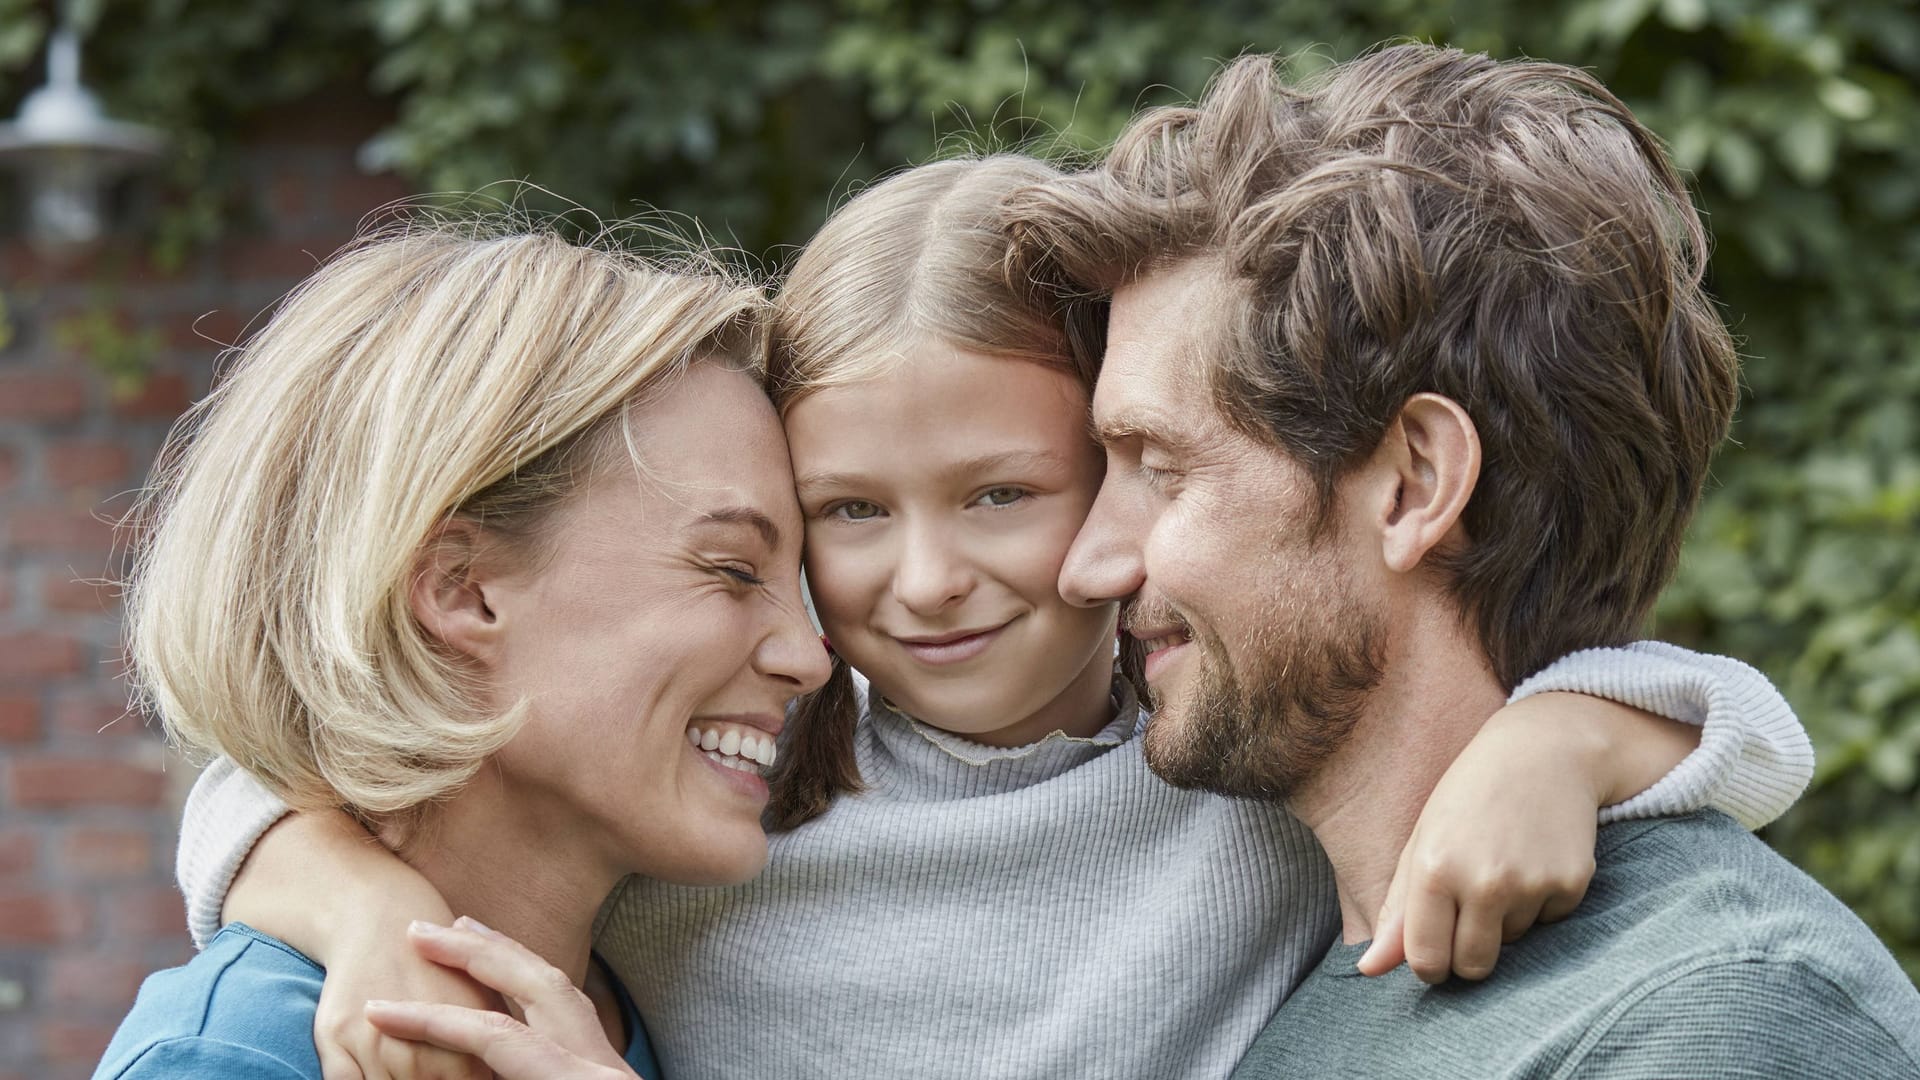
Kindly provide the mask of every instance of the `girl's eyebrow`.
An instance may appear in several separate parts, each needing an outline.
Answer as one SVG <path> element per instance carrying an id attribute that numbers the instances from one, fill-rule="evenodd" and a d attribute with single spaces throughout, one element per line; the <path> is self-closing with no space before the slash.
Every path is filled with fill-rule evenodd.
<path id="1" fill-rule="evenodd" d="M 965 479 L 979 474 L 1053 472 L 1068 468 L 1070 464 L 1059 454 L 1046 450 L 1022 449 L 985 453 L 954 462 L 940 470 L 942 479 Z M 796 488 L 802 500 L 818 492 L 847 490 L 873 486 L 875 482 L 869 474 L 854 472 L 811 472 L 796 478 Z"/>

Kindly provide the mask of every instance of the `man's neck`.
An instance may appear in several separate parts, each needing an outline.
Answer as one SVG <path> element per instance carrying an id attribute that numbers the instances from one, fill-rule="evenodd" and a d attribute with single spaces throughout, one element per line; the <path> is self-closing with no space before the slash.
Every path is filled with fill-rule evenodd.
<path id="1" fill-rule="evenodd" d="M 1387 659 L 1386 674 L 1346 744 L 1318 775 L 1289 801 L 1289 808 L 1313 831 L 1332 862 L 1342 915 L 1344 941 L 1351 944 L 1369 940 L 1403 849 L 1434 786 L 1490 716 L 1505 704 L 1507 695 L 1470 630 L 1447 609 L 1435 609 L 1410 616 L 1396 627 L 1394 651 Z"/>
<path id="2" fill-rule="evenodd" d="M 457 915 L 466 915 L 519 942 L 568 975 L 577 987 L 585 983 L 590 957 L 592 924 L 600 905 L 619 878 L 586 845 L 566 840 L 585 831 L 523 812 L 526 800 L 499 790 L 499 775 L 483 769 L 459 795 L 437 807 L 430 818 L 398 850 L 402 857 L 432 883 Z"/>

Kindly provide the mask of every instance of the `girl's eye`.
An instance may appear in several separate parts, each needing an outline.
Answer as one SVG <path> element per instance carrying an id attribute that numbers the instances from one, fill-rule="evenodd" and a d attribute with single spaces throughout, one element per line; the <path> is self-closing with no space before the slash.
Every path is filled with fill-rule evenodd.
<path id="1" fill-rule="evenodd" d="M 875 504 L 862 500 L 849 500 L 830 507 L 826 512 L 827 516 L 849 521 L 866 521 L 880 516 L 882 510 Z"/>
<path id="2" fill-rule="evenodd" d="M 985 492 L 976 501 L 976 505 L 996 507 L 1004 507 L 1013 505 L 1028 497 L 1028 492 L 1018 487 L 996 487 Z"/>

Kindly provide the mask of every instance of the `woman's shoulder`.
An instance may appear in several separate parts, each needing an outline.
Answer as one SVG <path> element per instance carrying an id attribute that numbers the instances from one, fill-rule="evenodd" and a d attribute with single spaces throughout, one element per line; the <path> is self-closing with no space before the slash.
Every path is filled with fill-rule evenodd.
<path id="1" fill-rule="evenodd" d="M 321 1077 L 319 1062 L 312 1041 L 312 1022 L 324 976 L 323 969 L 287 944 L 239 923 L 228 925 L 189 963 L 153 974 L 143 983 L 134 1006 L 114 1036 L 94 1080 L 169 1076 L 222 1077 Z"/>

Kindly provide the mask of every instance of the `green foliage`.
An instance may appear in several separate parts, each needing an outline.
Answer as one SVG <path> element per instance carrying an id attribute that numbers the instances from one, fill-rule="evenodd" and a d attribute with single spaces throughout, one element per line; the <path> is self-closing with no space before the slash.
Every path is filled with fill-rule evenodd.
<path id="1" fill-rule="evenodd" d="M 176 256 L 234 221 L 248 206 L 232 182 L 231 152 L 248 118 L 275 104 L 342 87 L 391 99 L 397 114 L 366 154 L 434 190 L 465 190 L 510 177 L 539 183 L 606 214 L 630 213 L 638 200 L 690 214 L 754 254 L 804 240 L 847 185 L 964 142 L 1073 154 L 1099 147 L 1136 107 L 1196 94 L 1220 60 L 1250 49 L 1291 51 L 1306 71 L 1393 36 L 1423 37 L 1502 55 L 1530 54 L 1590 66 L 1661 132 L 1694 178 L 1717 239 L 1713 285 L 1744 345 L 1748 395 L 1676 584 L 1660 609 L 1663 634 L 1751 660 L 1780 683 L 1813 734 L 1822 759 L 1815 789 L 1768 837 L 1852 904 L 1920 976 L 1920 560 L 1913 556 L 1920 503 L 1920 11 L 1908 0 L 1237 0 L 1207 4 L 1121 0 L 1097 7 L 1032 0 L 660 0 L 642 5 L 529 0 L 152 0 L 91 3 L 90 67 L 120 111 L 169 126 L 179 140 L 162 248 Z M 0 73 L 19 88 L 45 23 L 29 0 L 0 0 Z"/>

